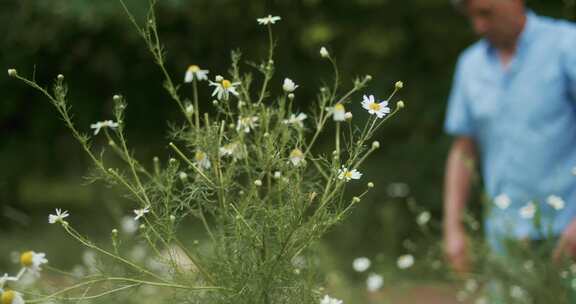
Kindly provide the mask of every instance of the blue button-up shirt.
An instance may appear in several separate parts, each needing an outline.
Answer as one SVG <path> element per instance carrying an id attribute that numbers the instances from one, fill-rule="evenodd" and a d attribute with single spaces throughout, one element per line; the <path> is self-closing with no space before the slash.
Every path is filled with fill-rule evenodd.
<path id="1" fill-rule="evenodd" d="M 486 210 L 485 227 L 489 243 L 496 248 L 500 247 L 498 240 L 505 237 L 518 239 L 529 238 L 537 239 L 553 235 L 559 235 L 576 216 L 576 177 L 572 172 L 576 164 L 576 25 L 569 22 L 538 16 L 528 11 L 526 24 L 519 38 L 515 55 L 508 67 L 503 67 L 496 51 L 487 40 L 482 39 L 464 51 L 458 60 L 445 123 L 445 132 L 455 136 L 467 136 L 474 139 L 478 147 L 486 194 L 492 201 L 499 196 L 502 201 L 498 204 L 491 203 Z M 547 199 L 551 194 L 564 199 L 565 207 L 561 210 L 557 210 L 547 203 Z M 536 207 L 536 218 L 542 218 L 540 226 L 536 227 L 530 216 L 530 208 L 521 209 L 532 201 Z M 510 203 L 507 208 L 503 197 L 509 198 Z"/>

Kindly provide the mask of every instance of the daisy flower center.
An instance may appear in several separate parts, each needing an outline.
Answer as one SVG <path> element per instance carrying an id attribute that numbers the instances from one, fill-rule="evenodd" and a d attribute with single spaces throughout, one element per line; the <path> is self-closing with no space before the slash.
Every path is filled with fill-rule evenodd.
<path id="1" fill-rule="evenodd" d="M 370 109 L 374 111 L 379 111 L 381 107 L 380 104 L 376 103 L 371 103 L 369 106 Z"/>
<path id="2" fill-rule="evenodd" d="M 188 71 L 193 72 L 197 72 L 201 69 L 196 65 L 190 65 L 188 69 Z"/>
<path id="3" fill-rule="evenodd" d="M 21 263 L 24 267 L 28 267 L 33 265 L 33 255 L 34 255 L 32 251 L 26 251 L 28 252 L 24 252 L 20 257 L 20 261 Z"/>
<path id="4" fill-rule="evenodd" d="M 296 149 L 291 152 L 291 157 L 294 158 L 299 158 L 303 156 L 303 152 L 298 149 Z"/>
<path id="5" fill-rule="evenodd" d="M 11 304 L 13 301 L 15 297 L 15 293 L 13 291 L 9 290 L 3 292 L 1 298 L 2 304 Z"/>
<path id="6" fill-rule="evenodd" d="M 335 105 L 334 108 L 335 111 L 345 111 L 345 109 L 343 105 L 339 103 Z"/>
<path id="7" fill-rule="evenodd" d="M 222 80 L 221 84 L 224 89 L 227 89 L 231 87 L 232 85 L 230 81 L 225 79 L 223 80 Z"/>
<path id="8" fill-rule="evenodd" d="M 348 178 L 352 178 L 353 175 L 351 171 L 347 171 L 345 174 L 345 177 Z"/>
<path id="9" fill-rule="evenodd" d="M 197 161 L 201 161 L 205 159 L 206 157 L 205 153 L 199 151 L 195 153 L 195 160 Z"/>

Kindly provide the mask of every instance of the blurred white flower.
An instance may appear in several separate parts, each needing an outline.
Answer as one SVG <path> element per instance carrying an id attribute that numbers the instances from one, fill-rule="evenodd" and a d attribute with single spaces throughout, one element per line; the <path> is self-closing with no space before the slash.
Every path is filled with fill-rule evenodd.
<path id="1" fill-rule="evenodd" d="M 382 288 L 384 281 L 382 276 L 377 274 L 370 274 L 367 279 L 366 281 L 367 289 L 369 292 L 374 292 Z"/>
<path id="2" fill-rule="evenodd" d="M 285 78 L 283 83 L 282 87 L 285 92 L 290 93 L 294 92 L 297 87 L 298 89 L 298 85 L 296 85 L 291 79 L 287 78 Z"/>
<path id="3" fill-rule="evenodd" d="M 254 116 L 250 117 L 239 117 L 236 128 L 237 131 L 242 131 L 246 133 L 248 133 L 256 127 L 258 126 L 257 121 L 258 121 L 258 117 Z"/>
<path id="4" fill-rule="evenodd" d="M 344 302 L 341 300 L 336 299 L 334 298 L 329 297 L 331 296 L 326 295 L 321 299 L 320 304 L 341 304 Z"/>
<path id="5" fill-rule="evenodd" d="M 307 115 L 304 113 L 299 113 L 298 115 L 294 114 L 291 114 L 289 118 L 282 121 L 285 124 L 297 125 L 297 126 L 302 128 L 304 126 L 303 122 L 306 118 L 307 120 Z"/>
<path id="6" fill-rule="evenodd" d="M 242 159 L 245 155 L 246 157 L 246 151 L 243 145 L 237 142 L 233 142 L 228 144 L 227 144 L 222 147 L 220 147 L 219 152 L 220 156 L 227 157 L 231 157 L 235 160 Z"/>
<path id="7" fill-rule="evenodd" d="M 277 16 L 268 15 L 268 16 L 262 18 L 258 18 L 257 20 L 258 24 L 262 25 L 275 24 L 276 22 L 281 20 L 281 17 Z"/>
<path id="8" fill-rule="evenodd" d="M 196 150 L 194 158 L 196 165 L 197 165 L 202 169 L 210 169 L 211 165 L 211 163 L 206 153 L 200 150 Z"/>
<path id="9" fill-rule="evenodd" d="M 235 82 L 233 83 L 219 75 L 216 75 L 215 82 L 209 81 L 209 86 L 216 86 L 211 96 L 217 96 L 218 100 L 223 100 L 225 101 L 229 99 L 229 94 L 234 94 L 232 95 L 238 96 L 239 94 L 234 87 L 239 86 L 240 82 Z"/>
<path id="10" fill-rule="evenodd" d="M 194 65 L 190 65 L 187 69 L 184 80 L 185 83 L 189 83 L 196 79 L 197 81 L 208 80 L 207 74 L 209 74 L 209 70 L 203 70 L 198 67 L 200 66 Z"/>
<path id="11" fill-rule="evenodd" d="M 135 215 L 134 220 L 138 220 L 142 217 L 145 216 L 146 213 L 149 213 L 149 207 L 144 207 L 146 208 L 140 209 L 133 210 L 133 211 Z"/>
<path id="12" fill-rule="evenodd" d="M 387 185 L 386 190 L 387 194 L 391 197 L 398 198 L 406 197 L 409 195 L 410 191 L 408 184 L 400 182 L 395 182 Z"/>
<path id="13" fill-rule="evenodd" d="M 131 235 L 135 233 L 138 229 L 138 225 L 137 221 L 135 221 L 133 217 L 128 216 L 124 216 L 121 220 L 121 227 L 122 231 L 129 235 Z"/>
<path id="14" fill-rule="evenodd" d="M 347 182 L 353 179 L 360 179 L 362 175 L 359 171 L 355 169 L 349 170 L 349 169 L 342 166 L 342 167 L 338 172 L 338 179 L 343 180 L 345 180 Z"/>
<path id="15" fill-rule="evenodd" d="M 366 257 L 361 257 L 354 259 L 352 265 L 354 270 L 358 272 L 363 272 L 367 270 L 371 265 L 371 260 Z"/>
<path id="16" fill-rule="evenodd" d="M 551 195 L 547 197 L 546 202 L 556 210 L 562 210 L 565 206 L 565 201 L 560 197 L 555 195 Z"/>
<path id="17" fill-rule="evenodd" d="M 416 219 L 418 225 L 423 226 L 427 224 L 431 218 L 431 214 L 429 211 L 425 211 L 423 212 L 422 212 L 418 215 L 417 220 Z"/>
<path id="18" fill-rule="evenodd" d="M 402 269 L 406 269 L 411 267 L 414 263 L 414 258 L 412 255 L 408 254 L 407 255 L 403 255 L 398 258 L 397 260 L 397 264 L 398 268 Z"/>
<path id="19" fill-rule="evenodd" d="M 478 284 L 476 280 L 472 279 L 467 279 L 465 283 L 465 287 L 466 291 L 470 293 L 474 293 L 478 288 Z"/>
<path id="20" fill-rule="evenodd" d="M 576 175 L 576 167 L 575 167 L 574 168 L 573 167 L 571 171 L 573 175 Z"/>
<path id="21" fill-rule="evenodd" d="M 524 289 L 518 286 L 511 286 L 510 291 L 510 296 L 515 299 L 520 300 L 525 298 L 526 297 L 526 293 Z"/>
<path id="22" fill-rule="evenodd" d="M 508 195 L 503 193 L 499 195 L 494 198 L 494 204 L 499 208 L 502 210 L 504 210 L 508 208 L 511 204 L 511 200 Z"/>
<path id="23" fill-rule="evenodd" d="M 293 165 L 297 167 L 302 163 L 304 159 L 304 155 L 302 151 L 300 149 L 296 148 L 292 150 L 289 156 L 289 160 Z"/>
<path id="24" fill-rule="evenodd" d="M 11 290 L 6 290 L 2 291 L 0 288 L 1 294 L 0 299 L 0 303 L 5 304 L 25 304 L 25 302 L 23 298 L 22 297 L 21 293 Z"/>
<path id="25" fill-rule="evenodd" d="M 485 297 L 480 297 L 475 300 L 474 304 L 487 304 L 489 303 L 487 298 Z"/>
<path id="26" fill-rule="evenodd" d="M 111 120 L 107 120 L 105 121 L 97 122 L 93 124 L 89 125 L 91 129 L 95 129 L 94 134 L 95 135 L 97 135 L 103 127 L 104 128 L 111 128 L 113 129 L 118 127 L 118 123 Z"/>
<path id="27" fill-rule="evenodd" d="M 41 270 L 41 265 L 48 263 L 45 253 L 37 253 L 33 251 L 26 251 L 20 255 L 20 264 L 29 271 L 36 276 L 39 276 Z"/>
<path id="28" fill-rule="evenodd" d="M 322 46 L 319 51 L 322 58 L 328 58 L 330 55 L 327 49 L 323 46 Z"/>
<path id="29" fill-rule="evenodd" d="M 275 171 L 273 175 L 274 179 L 278 179 L 281 178 L 282 174 L 280 171 Z"/>
<path id="30" fill-rule="evenodd" d="M 526 205 L 522 207 L 519 211 L 520 216 L 525 219 L 531 219 L 534 217 L 536 210 L 536 206 L 534 202 L 531 201 L 526 204 Z"/>
<path id="31" fill-rule="evenodd" d="M 182 172 L 179 172 L 179 177 L 182 181 L 186 181 L 188 177 L 188 175 L 184 172 L 180 171 Z"/>
<path id="32" fill-rule="evenodd" d="M 388 101 L 383 101 L 379 103 L 376 102 L 375 99 L 374 95 L 370 95 L 368 96 L 364 95 L 363 98 L 362 104 L 363 108 L 367 110 L 370 114 L 376 115 L 378 118 L 382 118 L 387 114 L 389 114 L 391 110 L 388 106 Z"/>
<path id="33" fill-rule="evenodd" d="M 63 213 L 61 209 L 58 208 L 54 211 L 56 211 L 56 215 L 50 214 L 47 221 L 51 224 L 59 223 L 57 222 L 66 223 L 63 219 L 69 216 L 69 215 L 68 211 L 64 210 Z"/>
<path id="34" fill-rule="evenodd" d="M 327 107 L 326 109 L 328 113 L 328 115 L 333 115 L 333 120 L 336 121 L 344 121 L 347 119 L 347 115 L 351 116 L 352 115 L 350 112 L 346 112 L 344 105 L 340 103 L 336 103 L 333 107 Z"/>

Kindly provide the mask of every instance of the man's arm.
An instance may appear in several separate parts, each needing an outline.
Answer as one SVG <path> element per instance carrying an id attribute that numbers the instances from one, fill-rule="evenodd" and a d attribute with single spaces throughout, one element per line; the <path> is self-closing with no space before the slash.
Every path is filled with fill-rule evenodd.
<path id="1" fill-rule="evenodd" d="M 466 272 L 469 267 L 469 254 L 466 235 L 463 223 L 463 216 L 470 190 L 470 186 L 473 173 L 473 163 L 477 157 L 475 144 L 471 137 L 459 136 L 454 141 L 448 156 L 445 170 L 444 197 L 444 219 L 443 223 L 444 237 L 444 251 L 449 262 L 456 272 Z"/>

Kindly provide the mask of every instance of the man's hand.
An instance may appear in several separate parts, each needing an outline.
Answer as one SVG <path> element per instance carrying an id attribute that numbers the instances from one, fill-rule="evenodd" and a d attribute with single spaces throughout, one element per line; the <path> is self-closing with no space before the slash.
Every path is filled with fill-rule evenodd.
<path id="1" fill-rule="evenodd" d="M 576 258 L 576 219 L 569 224 L 562 234 L 553 254 L 553 260 L 556 262 L 560 262 L 563 257 L 567 257 Z"/>
<path id="2" fill-rule="evenodd" d="M 448 262 L 456 272 L 462 274 L 468 272 L 470 268 L 470 259 L 466 233 L 462 227 L 446 227 L 444 230 L 444 253 Z"/>

